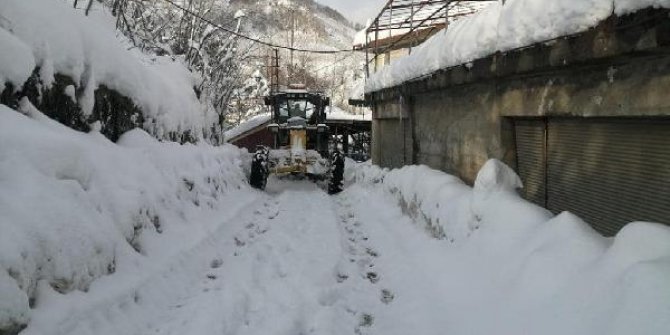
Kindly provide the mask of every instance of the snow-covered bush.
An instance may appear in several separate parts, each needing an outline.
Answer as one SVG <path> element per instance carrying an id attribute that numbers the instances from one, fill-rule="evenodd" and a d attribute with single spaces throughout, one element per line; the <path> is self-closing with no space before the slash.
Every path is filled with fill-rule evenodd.
<path id="1" fill-rule="evenodd" d="M 78 133 L 46 117 L 24 99 L 19 113 L 0 104 L 0 331 L 26 323 L 30 314 L 29 307 L 39 303 L 40 287 L 44 286 L 61 293 L 77 290 L 86 291 L 96 278 L 110 274 L 139 258 L 156 256 L 180 245 L 179 241 L 198 233 L 205 235 L 209 227 L 196 219 L 203 214 L 219 209 L 223 198 L 248 187 L 241 166 L 243 152 L 233 146 L 213 147 L 205 144 L 197 145 L 158 142 L 147 133 L 139 129 L 126 133 L 115 145 L 97 132 Z"/>
<path id="2" fill-rule="evenodd" d="M 190 137 L 197 139 L 211 137 L 219 124 L 219 116 L 209 104 L 200 102 L 194 89 L 199 82 L 185 65 L 184 60 L 177 57 L 159 56 L 142 53 L 116 31 L 111 15 L 96 2 L 90 16 L 85 16 L 81 11 L 74 9 L 66 1 L 38 0 L 9 0 L 0 2 L 0 44 L 3 50 L 0 54 L 0 92 L 11 87 L 12 92 L 4 92 L 3 98 L 16 94 L 30 97 L 34 105 L 40 105 L 43 91 L 51 89 L 58 75 L 69 78 L 72 82 L 64 92 L 55 92 L 73 100 L 79 108 L 81 122 L 90 123 L 100 121 L 103 129 L 110 120 L 103 118 L 91 118 L 96 102 L 96 91 L 102 86 L 132 100 L 143 116 L 143 128 L 158 138 L 169 139 L 171 135 L 188 133 Z"/>

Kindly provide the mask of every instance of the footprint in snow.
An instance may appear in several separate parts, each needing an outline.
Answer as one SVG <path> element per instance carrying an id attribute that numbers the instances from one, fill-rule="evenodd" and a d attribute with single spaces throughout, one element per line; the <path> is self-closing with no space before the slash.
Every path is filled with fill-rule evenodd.
<path id="1" fill-rule="evenodd" d="M 365 313 L 361 315 L 359 323 L 359 326 L 364 327 L 370 327 L 373 325 L 374 321 L 374 316 L 373 316 L 370 314 Z"/>
<path id="2" fill-rule="evenodd" d="M 374 284 L 377 283 L 380 279 L 379 275 L 375 272 L 368 272 L 366 275 L 366 277 L 370 282 Z"/>
<path id="3" fill-rule="evenodd" d="M 382 289 L 381 292 L 381 297 L 380 299 L 382 303 L 387 304 L 391 303 L 394 299 L 395 297 L 393 293 L 390 290 L 386 289 Z"/>
<path id="4" fill-rule="evenodd" d="M 217 259 L 213 259 L 210 263 L 210 267 L 213 269 L 220 268 L 223 264 L 223 260 L 219 258 L 215 258 Z"/>
<path id="5" fill-rule="evenodd" d="M 336 276 L 336 281 L 339 283 L 341 283 L 347 280 L 349 277 L 348 275 L 340 273 L 339 272 Z"/>

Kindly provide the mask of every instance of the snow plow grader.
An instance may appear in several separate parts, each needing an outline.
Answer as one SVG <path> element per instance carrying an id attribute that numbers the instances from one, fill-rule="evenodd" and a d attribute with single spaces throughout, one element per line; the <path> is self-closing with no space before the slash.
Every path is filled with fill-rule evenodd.
<path id="1" fill-rule="evenodd" d="M 251 172 L 249 181 L 252 187 L 259 189 L 264 189 L 269 175 L 285 176 L 289 175 L 304 177 L 317 181 L 327 181 L 328 194 L 340 193 L 343 185 L 344 158 L 330 134 L 326 121 L 325 109 L 330 103 L 330 99 L 321 93 L 308 92 L 304 87 L 297 88 L 294 86 L 288 90 L 276 92 L 265 98 L 265 105 L 271 108 L 273 116 L 273 122 L 267 126 L 274 138 L 274 143 L 273 147 L 258 146 L 252 160 Z"/>

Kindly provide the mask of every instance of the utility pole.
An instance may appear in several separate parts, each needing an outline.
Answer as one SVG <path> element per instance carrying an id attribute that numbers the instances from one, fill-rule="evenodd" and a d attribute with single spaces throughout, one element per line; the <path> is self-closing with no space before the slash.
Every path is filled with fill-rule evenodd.
<path id="1" fill-rule="evenodd" d="M 295 33 L 295 8 L 292 6 L 290 10 L 290 16 L 291 24 L 290 28 L 291 32 L 290 39 L 290 60 L 288 82 L 289 86 L 292 83 L 294 66 L 294 52 L 293 47 L 294 49 Z"/>
<path id="2" fill-rule="evenodd" d="M 417 39 L 416 37 L 417 35 L 415 31 L 414 33 L 414 14 L 415 16 L 414 0 L 412 0 L 411 4 L 410 13 L 410 32 L 413 36 L 410 37 L 410 43 L 409 52 L 407 53 L 411 54 Z"/>
<path id="3" fill-rule="evenodd" d="M 275 92 L 279 91 L 279 85 L 280 87 L 279 78 L 279 49 L 275 47 L 274 52 L 274 63 L 273 68 L 274 72 L 272 82 L 273 80 L 272 88 L 273 86 L 272 91 Z"/>

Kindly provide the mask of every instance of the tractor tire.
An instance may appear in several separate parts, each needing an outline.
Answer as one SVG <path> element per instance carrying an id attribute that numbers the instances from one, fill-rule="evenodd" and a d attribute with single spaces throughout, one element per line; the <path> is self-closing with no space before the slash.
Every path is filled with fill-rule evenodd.
<path id="1" fill-rule="evenodd" d="M 330 195 L 339 193 L 343 190 L 344 168 L 344 157 L 339 151 L 335 151 L 332 155 L 331 159 L 331 163 L 330 176 L 328 186 L 328 192 Z"/>
<path id="2" fill-rule="evenodd" d="M 249 182 L 252 187 L 260 190 L 264 190 L 266 186 L 269 172 L 268 165 L 268 150 L 264 148 L 259 148 L 254 155 L 252 160 L 250 177 Z"/>

